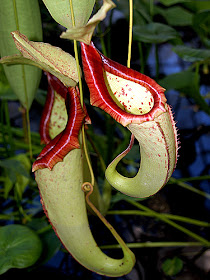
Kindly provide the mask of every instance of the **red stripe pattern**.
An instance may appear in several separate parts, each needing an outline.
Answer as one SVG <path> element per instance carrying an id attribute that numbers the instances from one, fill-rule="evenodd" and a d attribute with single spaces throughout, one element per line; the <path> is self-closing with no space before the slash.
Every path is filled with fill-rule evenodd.
<path id="1" fill-rule="evenodd" d="M 76 148 L 80 148 L 80 146 L 78 138 L 79 132 L 86 116 L 84 110 L 82 109 L 77 89 L 75 88 L 67 88 L 55 77 L 49 74 L 48 75 L 49 89 L 47 103 L 44 108 L 44 111 L 41 122 L 41 126 L 42 126 L 40 130 L 41 134 L 41 138 L 43 142 L 47 143 L 47 144 L 39 155 L 37 159 L 34 163 L 32 169 L 33 172 L 39 169 L 45 168 L 49 168 L 51 170 L 56 163 L 63 160 L 64 157 L 72 150 Z M 68 120 L 65 129 L 53 139 L 51 141 L 49 134 L 49 124 L 52 107 L 53 100 L 54 90 L 63 97 L 65 98 L 65 102 L 68 116 Z"/>

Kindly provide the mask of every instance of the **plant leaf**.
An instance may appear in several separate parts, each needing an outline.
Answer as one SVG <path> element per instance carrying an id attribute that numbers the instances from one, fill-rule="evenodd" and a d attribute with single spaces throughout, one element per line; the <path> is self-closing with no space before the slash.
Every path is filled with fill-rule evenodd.
<path id="1" fill-rule="evenodd" d="M 32 230 L 25 226 L 21 225 L 8 225 L 0 228 L 0 274 L 4 273 L 11 268 L 24 268 L 28 267 L 32 265 L 37 261 L 40 256 L 42 249 L 42 245 L 40 240 L 38 236 Z"/>
<path id="2" fill-rule="evenodd" d="M 197 13 L 197 12 L 201 11 L 208 10 L 210 9 L 210 2 L 205 0 L 201 0 L 197 1 L 196 0 L 192 1 L 193 0 L 184 1 L 187 2 L 184 5 L 191 10 L 192 10 Z"/>
<path id="3" fill-rule="evenodd" d="M 165 274 L 165 275 L 170 276 L 174 276 L 176 275 L 182 270 L 183 266 L 183 262 L 180 258 L 176 257 L 172 258 L 174 259 L 167 259 L 163 262 L 162 267 L 162 269 Z"/>
<path id="4" fill-rule="evenodd" d="M 178 37 L 176 30 L 169 26 L 164 24 L 158 23 L 149 23 L 149 24 L 141 26 L 137 26 L 135 25 L 133 29 L 134 35 L 134 40 L 146 43 L 153 43 L 157 44 L 159 43 L 163 43 L 176 38 Z"/>
<path id="5" fill-rule="evenodd" d="M 8 195 L 13 186 L 13 182 L 10 180 L 9 176 L 5 176 L 4 185 L 4 199 L 6 200 L 8 197 Z"/>
<path id="6" fill-rule="evenodd" d="M 167 9 L 163 9 L 163 13 L 162 14 L 167 21 L 169 25 L 176 26 L 188 26 L 192 25 L 193 14 L 187 10 L 181 7 L 177 6 L 173 7 L 171 7 Z"/>
<path id="7" fill-rule="evenodd" d="M 22 199 L 22 196 L 24 192 L 26 187 L 27 187 L 30 180 L 30 175 L 31 165 L 30 161 L 26 155 L 27 154 L 19 154 L 14 158 L 17 160 L 23 165 L 25 169 L 28 173 L 28 175 L 27 177 L 22 175 L 23 174 L 17 174 L 17 178 L 15 184 L 15 191 L 17 192 L 19 199 Z"/>
<path id="8" fill-rule="evenodd" d="M 210 22 L 210 10 L 203 10 L 205 11 L 201 11 L 195 14 L 193 18 L 193 23 L 192 25 L 194 29 L 200 37 L 204 44 L 209 48 L 210 46 L 210 32 L 209 28 Z"/>
<path id="9" fill-rule="evenodd" d="M 54 19 L 57 22 L 67 28 L 72 28 L 71 12 L 70 7 L 70 1 L 68 0 L 62 0 L 64 1 L 56 0 L 43 0 L 44 3 L 49 11 L 51 15 Z M 76 27 L 80 27 L 86 24 L 88 20 L 92 13 L 95 2 L 95 0 L 72 0 L 73 10 L 74 14 L 75 24 Z"/>
<path id="10" fill-rule="evenodd" d="M 17 100 L 17 97 L 12 90 L 9 84 L 4 71 L 3 67 L 4 66 L 0 64 L 0 99 L 3 100 L 1 99 L 8 100 Z"/>
<path id="11" fill-rule="evenodd" d="M 9 170 L 11 170 L 16 173 L 26 177 L 27 178 L 29 178 L 29 175 L 23 164 L 18 160 L 14 158 L 10 158 L 8 159 L 0 160 L 0 166 L 4 168 L 8 171 Z"/>
<path id="12" fill-rule="evenodd" d="M 17 31 L 12 33 L 15 43 L 17 47 L 21 52 L 24 57 L 28 59 L 33 61 L 46 71 L 51 73 L 59 79 L 63 83 L 68 87 L 71 86 L 75 86 L 78 82 L 78 76 L 76 62 L 74 58 L 69 54 L 65 52 L 61 49 L 57 47 L 51 46 L 50 44 L 46 43 L 29 41 L 27 37 L 19 32 Z"/>
<path id="13" fill-rule="evenodd" d="M 200 109 L 204 111 L 208 114 L 210 114 L 210 109 L 204 98 L 201 95 L 198 88 L 195 83 L 197 79 L 196 75 L 194 72 L 190 71 L 183 71 L 181 72 L 169 75 L 161 80 L 162 81 L 159 81 L 161 85 L 169 90 L 169 89 L 173 89 L 178 90 L 185 94 L 187 96 L 193 99 L 196 104 L 200 106 Z"/>
<path id="14" fill-rule="evenodd" d="M 103 0 L 103 4 L 102 6 L 94 16 L 90 19 L 86 25 L 75 27 L 72 28 L 67 30 L 67 31 L 62 33 L 60 37 L 64 39 L 77 40 L 83 42 L 87 44 L 90 44 L 92 36 L 96 27 L 100 21 L 104 20 L 108 11 L 116 6 L 115 5 L 111 0 Z"/>
<path id="15" fill-rule="evenodd" d="M 17 55 L 6 56 L 0 59 L 0 63 L 8 65 L 12 65 L 21 64 L 29 65 L 39 67 L 40 69 L 40 65 L 34 61 L 24 57 L 21 55 L 15 54 Z"/>
<path id="16" fill-rule="evenodd" d="M 210 58 L 210 50 L 204 49 L 198 49 L 185 46 L 181 45 L 178 45 L 171 49 L 176 53 L 184 60 L 189 62 L 193 62 L 202 61 Z"/>
<path id="17" fill-rule="evenodd" d="M 61 246 L 61 243 L 59 239 L 53 230 L 49 228 L 47 231 L 43 231 L 43 233 L 39 233 L 39 236 L 41 240 L 43 248 L 42 253 L 38 261 L 37 265 L 39 265 L 39 266 L 45 263 L 49 260 L 57 253 Z M 28 223 L 27 224 L 28 227 L 35 231 L 38 231 L 43 229 L 49 227 L 49 225 L 47 221 L 42 219 L 43 218 L 34 218 L 33 220 Z"/>
<path id="18" fill-rule="evenodd" d="M 19 52 L 16 48 L 10 33 L 15 30 L 19 30 L 25 34 L 31 39 L 38 41 L 42 41 L 42 33 L 41 18 L 39 8 L 38 0 L 32 0 L 34 1 L 26 0 L 13 1 L 1 0 L 0 19 L 0 30 L 1 34 L 0 47 L 0 53 L 1 57 L 10 55 L 19 54 Z M 34 67 L 28 66 L 17 65 L 11 66 L 4 65 L 4 70 L 6 74 L 8 80 L 13 90 L 24 107 L 29 109 L 32 103 L 35 94 L 38 87 L 41 76 L 41 70 Z"/>
<path id="19" fill-rule="evenodd" d="M 190 2 L 192 0 L 160 0 L 159 2 L 166 6 L 170 6 L 175 4 L 180 3 Z"/>

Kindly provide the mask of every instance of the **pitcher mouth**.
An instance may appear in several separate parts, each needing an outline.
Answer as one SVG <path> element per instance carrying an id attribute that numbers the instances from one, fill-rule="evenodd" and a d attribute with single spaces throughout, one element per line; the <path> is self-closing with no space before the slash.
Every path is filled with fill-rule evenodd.
<path id="1" fill-rule="evenodd" d="M 92 105 L 100 108 L 112 116 L 113 118 L 124 126 L 126 126 L 131 123 L 141 123 L 152 120 L 164 112 L 166 112 L 165 108 L 166 100 L 164 92 L 165 90 L 152 79 L 138 72 L 111 60 L 103 55 L 94 47 L 93 42 L 90 46 L 81 42 L 82 52 L 82 56 L 85 78 L 90 91 L 90 101 Z"/>

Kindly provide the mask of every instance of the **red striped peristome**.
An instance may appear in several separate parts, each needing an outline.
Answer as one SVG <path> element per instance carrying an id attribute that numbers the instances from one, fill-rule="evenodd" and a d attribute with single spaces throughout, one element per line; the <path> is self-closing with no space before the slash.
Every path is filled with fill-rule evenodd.
<path id="1" fill-rule="evenodd" d="M 87 122 L 91 122 L 89 118 L 85 112 L 87 112 L 85 107 L 82 108 L 79 97 L 78 90 L 76 87 L 67 88 L 54 76 L 48 73 L 48 81 L 49 85 L 47 98 L 43 113 L 41 120 L 41 127 L 40 129 L 42 142 L 46 142 L 46 146 L 43 149 L 34 163 L 32 169 L 33 172 L 39 169 L 45 168 L 49 168 L 51 170 L 56 163 L 63 160 L 63 159 L 72 149 L 79 148 L 80 146 L 78 138 L 79 132 L 84 121 L 87 117 Z M 54 95 L 54 91 L 61 95 L 65 100 L 66 108 L 68 116 L 68 120 L 66 124 L 65 129 L 60 133 L 53 139 L 50 138 L 49 131 L 49 124 L 53 105 Z"/>
<path id="2" fill-rule="evenodd" d="M 82 60 L 84 73 L 86 81 L 90 91 L 90 101 L 93 106 L 97 106 L 112 116 L 113 118 L 124 126 L 126 126 L 131 123 L 140 123 L 152 120 L 156 117 L 162 113 L 166 111 L 165 106 L 166 100 L 164 92 L 165 90 L 152 79 L 147 76 L 140 73 L 136 71 L 111 60 L 102 54 L 94 47 L 93 42 L 91 45 L 87 45 L 81 42 Z M 146 114 L 141 115 L 137 115 L 127 112 L 118 106 L 111 96 L 105 80 L 105 72 L 107 72 L 122 78 L 129 81 L 136 83 L 142 86 L 151 93 L 154 99 L 154 105 L 150 111 Z"/>

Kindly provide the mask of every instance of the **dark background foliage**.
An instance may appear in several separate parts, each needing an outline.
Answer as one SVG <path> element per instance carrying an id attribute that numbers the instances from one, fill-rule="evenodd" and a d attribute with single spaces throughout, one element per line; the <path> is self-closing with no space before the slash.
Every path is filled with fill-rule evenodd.
<path id="1" fill-rule="evenodd" d="M 166 89 L 166 97 L 173 110 L 177 125 L 180 143 L 178 163 L 172 179 L 158 194 L 140 203 L 159 214 L 158 216 L 149 217 L 147 212 L 123 216 L 122 211 L 138 210 L 134 203 L 113 190 L 109 212 L 119 210 L 118 214 L 107 213 L 107 218 L 126 242 L 139 244 L 147 242 L 186 242 L 181 246 L 137 247 L 132 249 L 136 256 L 137 262 L 133 271 L 128 275 L 116 279 L 157 279 L 209 279 L 210 268 L 209 264 L 210 252 L 207 246 L 187 247 L 188 242 L 196 241 L 191 237 L 160 219 L 165 214 L 173 214 L 209 222 L 210 200 L 210 110 L 209 103 L 210 81 L 209 77 L 210 55 L 210 1 L 163 0 L 158 1 L 134 0 L 134 23 L 131 67 L 153 78 Z M 1 155 L 0 188 L 0 225 L 18 224 L 25 225 L 37 233 L 42 243 L 42 255 L 34 265 L 24 269 L 11 269 L 1 276 L 1 280 L 19 277 L 23 279 L 34 278 L 59 277 L 59 279 L 109 279 L 86 270 L 71 257 L 61 245 L 44 216 L 39 199 L 39 193 L 31 171 L 31 167 L 23 132 L 22 115 L 19 109 L 19 103 L 8 85 L 1 67 L 0 87 L 1 117 L 0 146 Z M 127 147 L 130 134 L 101 111 L 89 105 L 88 90 L 85 84 L 85 100 L 92 124 L 88 131 L 88 136 L 94 144 L 96 149 L 89 145 L 94 170 L 100 186 L 105 178 L 96 150 L 103 158 L 106 164 Z M 107 19 L 97 29 L 93 39 L 98 48 L 114 60 L 126 65 L 128 38 L 128 1 L 122 0 L 117 3 L 117 8 L 110 12 Z M 42 2 L 39 0 L 42 16 L 44 41 L 73 54 L 73 46 L 71 42 L 59 38 L 62 29 L 51 17 Z M 34 158 L 41 150 L 39 134 L 39 121 L 46 95 L 47 82 L 44 74 L 30 112 Z M 108 249 L 108 245 L 117 243 L 95 216 L 90 216 L 90 225 L 98 244 L 105 246 L 107 254 L 114 257 L 121 257 L 121 251 L 117 249 Z M 135 144 L 132 150 L 119 166 L 120 172 L 132 177 L 136 172 L 139 165 L 139 148 Z M 176 222 L 209 241 L 209 226 L 199 226 L 182 222 Z"/>

